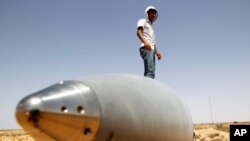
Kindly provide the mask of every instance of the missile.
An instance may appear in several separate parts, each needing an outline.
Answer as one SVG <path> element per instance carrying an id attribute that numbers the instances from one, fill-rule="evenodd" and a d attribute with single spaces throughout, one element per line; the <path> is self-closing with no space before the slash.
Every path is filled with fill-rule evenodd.
<path id="1" fill-rule="evenodd" d="M 193 126 L 191 114 L 187 107 L 180 99 L 170 88 L 156 80 L 151 79 L 146 77 L 129 74 L 108 74 L 106 75 L 93 76 L 78 80 L 61 81 L 51 86 L 34 93 L 22 99 L 18 104 L 16 108 L 16 118 L 19 124 L 37 141 L 193 141 Z"/>

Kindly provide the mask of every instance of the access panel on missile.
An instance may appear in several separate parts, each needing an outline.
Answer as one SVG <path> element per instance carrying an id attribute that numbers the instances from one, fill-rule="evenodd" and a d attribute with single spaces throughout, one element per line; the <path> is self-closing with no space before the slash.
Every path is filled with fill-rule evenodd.
<path id="1" fill-rule="evenodd" d="M 191 115 L 187 107 L 169 88 L 158 81 L 148 78 L 140 76 L 128 74 L 115 74 L 113 75 L 105 75 L 90 77 L 84 79 L 67 81 L 62 81 L 49 87 L 23 98 L 18 104 L 16 110 L 16 118 L 19 124 L 28 132 L 33 136 L 36 141 L 192 141 L 193 137 L 193 125 Z"/>

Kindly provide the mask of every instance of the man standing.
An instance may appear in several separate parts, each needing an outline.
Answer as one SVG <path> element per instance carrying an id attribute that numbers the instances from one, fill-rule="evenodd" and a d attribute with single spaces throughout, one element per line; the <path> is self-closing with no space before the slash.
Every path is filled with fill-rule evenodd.
<path id="1" fill-rule="evenodd" d="M 158 13 L 155 7 L 151 6 L 150 6 L 148 7 L 147 7 L 145 12 L 146 18 L 144 19 L 140 19 L 137 24 L 137 35 L 141 42 L 140 54 L 144 62 L 144 76 L 154 79 L 155 77 L 155 54 L 157 57 L 159 61 L 161 58 L 161 53 L 158 51 L 157 50 L 155 44 L 156 43 L 155 38 L 154 30 L 152 26 L 153 22 L 155 22 L 158 16 Z"/>

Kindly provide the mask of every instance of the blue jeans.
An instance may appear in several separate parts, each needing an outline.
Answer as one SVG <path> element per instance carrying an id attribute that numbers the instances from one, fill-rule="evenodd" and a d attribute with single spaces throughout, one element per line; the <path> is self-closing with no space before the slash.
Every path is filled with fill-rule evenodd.
<path id="1" fill-rule="evenodd" d="M 144 76 L 154 79 L 155 77 L 155 50 L 150 50 L 152 51 L 147 50 L 145 47 L 141 47 L 140 50 L 140 54 L 144 62 Z"/>

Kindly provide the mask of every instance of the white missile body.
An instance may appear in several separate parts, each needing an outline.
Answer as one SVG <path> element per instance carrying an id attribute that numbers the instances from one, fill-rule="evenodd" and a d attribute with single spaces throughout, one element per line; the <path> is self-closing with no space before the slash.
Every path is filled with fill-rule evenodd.
<path id="1" fill-rule="evenodd" d="M 135 75 L 126 74 L 120 75 L 116 75 L 105 75 L 87 78 L 79 80 L 69 81 L 63 81 L 28 96 L 21 100 L 17 106 L 16 111 L 16 118 L 20 125 L 33 136 L 36 141 L 193 141 L 193 125 L 191 115 L 187 107 L 169 88 L 157 81 L 152 79 Z"/>

